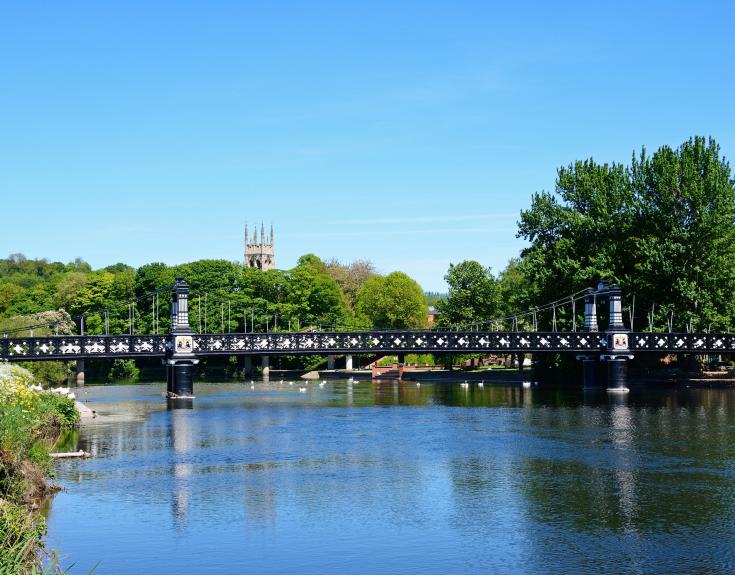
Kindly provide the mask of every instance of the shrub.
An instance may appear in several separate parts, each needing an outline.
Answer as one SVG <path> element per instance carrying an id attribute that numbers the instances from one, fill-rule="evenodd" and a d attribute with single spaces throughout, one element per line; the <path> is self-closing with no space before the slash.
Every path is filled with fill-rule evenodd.
<path id="1" fill-rule="evenodd" d="M 140 371 L 136 366 L 134 360 L 115 359 L 108 374 L 108 378 L 112 381 L 133 381 L 138 379 Z"/>
<path id="2" fill-rule="evenodd" d="M 73 427 L 80 420 L 73 399 L 63 392 L 44 391 L 34 381 L 33 374 L 18 365 L 0 364 L 0 574 L 19 575 L 32 572 L 37 560 L 37 552 L 46 526 L 42 516 L 33 511 L 32 502 L 50 493 L 45 477 L 50 471 L 49 445 L 51 440 L 61 430 Z"/>
<path id="3" fill-rule="evenodd" d="M 52 361 L 44 361 L 42 362 L 30 362 L 24 365 L 33 375 L 37 382 L 41 383 L 56 384 L 62 384 L 67 382 L 71 373 L 70 362 Z"/>

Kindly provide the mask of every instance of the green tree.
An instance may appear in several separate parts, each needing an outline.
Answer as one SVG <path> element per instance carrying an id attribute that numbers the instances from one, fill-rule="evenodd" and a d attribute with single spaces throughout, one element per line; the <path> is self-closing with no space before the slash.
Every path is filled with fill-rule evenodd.
<path id="1" fill-rule="evenodd" d="M 325 271 L 331 278 L 335 280 L 344 293 L 345 299 L 350 309 L 354 310 L 357 299 L 357 294 L 365 283 L 370 279 L 378 275 L 373 263 L 367 260 L 356 260 L 348 264 L 343 264 L 334 258 L 325 263 Z"/>
<path id="2" fill-rule="evenodd" d="M 681 330 L 685 324 L 696 330 L 704 330 L 710 326 L 720 329 L 730 329 L 735 323 L 735 304 L 731 295 L 735 289 L 735 188 L 728 163 L 720 155 L 720 149 L 714 140 L 698 137 L 689 140 L 675 150 L 665 145 L 649 157 L 643 149 L 638 159 L 634 157 L 631 169 L 632 186 L 635 192 L 638 221 L 636 238 L 637 258 L 632 282 L 643 301 L 657 303 L 663 315 L 673 313 L 675 322 Z"/>
<path id="3" fill-rule="evenodd" d="M 634 293 L 637 299 L 636 322 L 640 325 L 653 304 L 658 312 L 654 322 L 660 327 L 674 313 L 674 329 L 683 330 L 690 324 L 694 329 L 709 327 L 727 330 L 735 324 L 735 310 L 730 296 L 735 285 L 735 190 L 729 166 L 714 140 L 697 137 L 689 140 L 676 149 L 664 145 L 650 157 L 644 150 L 632 160 L 631 166 L 599 164 L 590 159 L 559 169 L 554 194 L 543 192 L 534 195 L 530 209 L 521 213 L 518 235 L 530 241 L 531 245 L 523 252 L 521 265 L 528 278 L 530 303 L 541 304 L 590 286 L 602 279 L 621 284 L 628 302 Z"/>
<path id="4" fill-rule="evenodd" d="M 498 283 L 491 270 L 472 260 L 467 260 L 455 265 L 451 263 L 445 278 L 449 286 L 447 298 L 438 302 L 437 307 L 439 314 L 439 325 L 444 326 L 473 323 L 492 318 L 497 317 L 499 309 L 499 300 Z"/>
<path id="5" fill-rule="evenodd" d="M 312 254 L 299 258 L 299 263 L 290 273 L 290 294 L 294 309 L 300 320 L 301 325 L 316 324 L 344 326 L 348 318 L 348 312 L 343 294 L 338 285 L 326 272 L 326 267 L 321 260 Z"/>
<path id="6" fill-rule="evenodd" d="M 393 272 L 384 277 L 380 276 L 369 279 L 358 293 L 357 297 L 356 308 L 357 313 L 368 320 L 372 326 L 379 328 L 396 329 L 425 327 L 427 318 L 427 307 L 423 291 L 417 282 L 402 272 Z"/>

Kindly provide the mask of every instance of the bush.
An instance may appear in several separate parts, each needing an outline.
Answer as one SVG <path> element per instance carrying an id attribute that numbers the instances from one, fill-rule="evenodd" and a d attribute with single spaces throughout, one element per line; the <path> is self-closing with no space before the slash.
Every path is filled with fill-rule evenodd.
<path id="1" fill-rule="evenodd" d="M 68 362 L 52 361 L 45 361 L 41 362 L 34 362 L 24 363 L 23 366 L 31 372 L 38 383 L 56 384 L 62 384 L 67 382 L 71 373 L 71 364 Z"/>
<path id="2" fill-rule="evenodd" d="M 50 470 L 49 448 L 51 441 L 61 430 L 73 427 L 80 420 L 73 399 L 62 394 L 42 390 L 34 381 L 33 375 L 27 370 L 17 365 L 0 364 L 0 574 L 18 575 L 32 572 L 37 560 L 37 552 L 46 527 L 43 517 L 33 510 L 32 503 L 50 493 L 46 478 Z"/>
<path id="3" fill-rule="evenodd" d="M 108 374 L 109 381 L 136 381 L 139 377 L 140 372 L 133 360 L 129 360 L 115 359 Z"/>

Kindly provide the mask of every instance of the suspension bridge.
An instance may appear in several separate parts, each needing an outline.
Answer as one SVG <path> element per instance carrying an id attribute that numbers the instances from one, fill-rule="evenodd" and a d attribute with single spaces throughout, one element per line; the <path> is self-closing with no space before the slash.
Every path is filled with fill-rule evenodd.
<path id="1" fill-rule="evenodd" d="M 512 330 L 480 329 L 489 326 L 494 329 L 500 321 L 473 324 L 466 329 L 444 330 L 283 331 L 254 333 L 194 333 L 189 318 L 189 286 L 183 277 L 177 277 L 171 291 L 171 328 L 168 334 L 72 335 L 15 337 L 9 332 L 0 337 L 0 361 L 21 361 L 77 360 L 100 359 L 160 358 L 166 369 L 169 396 L 190 397 L 193 392 L 193 368 L 203 356 L 260 356 L 266 374 L 270 355 L 346 355 L 346 368 L 351 370 L 353 354 L 396 354 L 401 362 L 404 354 L 415 353 L 451 354 L 572 353 L 583 363 L 584 384 L 587 388 L 605 386 L 611 392 L 627 391 L 627 362 L 637 354 L 651 352 L 674 354 L 710 354 L 735 353 L 735 334 L 713 333 L 679 333 L 631 332 L 623 322 L 622 292 L 619 286 L 602 284 L 569 297 L 573 310 L 577 300 L 584 300 L 584 323 L 579 330 L 576 325 L 576 311 L 572 312 L 572 330 L 558 332 L 556 318 L 557 302 L 508 318 L 513 326 Z M 537 331 L 537 314 L 547 309 L 553 309 L 552 331 Z M 603 332 L 598 325 L 598 302 L 604 299 L 608 302 L 607 325 Z M 518 330 L 518 319 L 530 318 L 531 329 Z"/>

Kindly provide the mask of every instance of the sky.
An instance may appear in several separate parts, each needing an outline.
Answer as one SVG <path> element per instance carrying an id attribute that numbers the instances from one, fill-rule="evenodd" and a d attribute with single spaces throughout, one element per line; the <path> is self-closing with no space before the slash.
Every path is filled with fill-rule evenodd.
<path id="1" fill-rule="evenodd" d="M 628 162 L 636 149 L 678 145 L 693 135 L 715 136 L 727 158 L 735 155 L 735 43 L 732 39 L 735 5 L 727 2 L 442 2 L 422 1 L 320 2 L 44 2 L 0 1 L 0 258 L 13 252 L 60 262 L 82 257 L 96 268 L 119 262 L 137 266 L 154 261 L 175 264 L 207 257 L 241 262 L 243 225 L 275 225 L 277 267 L 290 269 L 305 252 L 343 261 L 370 259 L 381 272 L 405 271 L 429 291 L 446 291 L 444 277 L 449 264 L 472 258 L 498 272 L 525 247 L 515 224 L 536 191 L 553 190 L 557 167 L 590 157 L 600 162 Z"/>

